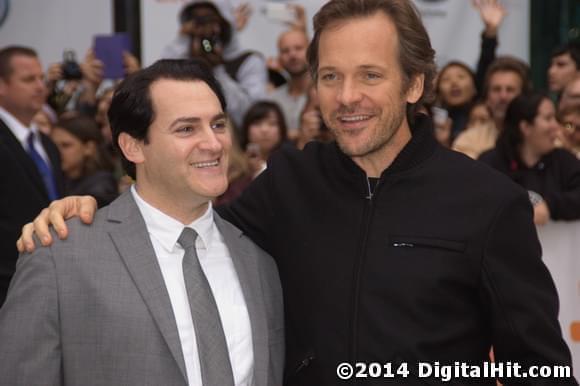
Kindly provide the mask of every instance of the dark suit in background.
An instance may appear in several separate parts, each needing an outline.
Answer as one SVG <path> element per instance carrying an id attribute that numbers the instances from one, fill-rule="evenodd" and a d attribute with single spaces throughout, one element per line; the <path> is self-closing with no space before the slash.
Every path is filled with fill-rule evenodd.
<path id="1" fill-rule="evenodd" d="M 34 219 L 35 215 L 50 203 L 49 197 L 40 174 L 35 164 L 21 144 L 4 122 L 0 118 L 0 307 L 4 302 L 10 281 L 15 270 L 15 265 L 18 255 L 15 243 L 23 225 Z M 58 150 L 52 141 L 44 134 L 40 134 L 42 144 L 50 160 L 58 192 L 62 193 L 63 182 L 59 154 Z"/>

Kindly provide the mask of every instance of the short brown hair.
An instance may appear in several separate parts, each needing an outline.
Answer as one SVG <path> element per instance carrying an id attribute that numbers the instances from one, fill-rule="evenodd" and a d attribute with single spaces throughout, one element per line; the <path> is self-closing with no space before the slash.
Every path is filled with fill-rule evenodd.
<path id="1" fill-rule="evenodd" d="M 12 57 L 19 55 L 24 56 L 38 58 L 37 52 L 32 49 L 28 47 L 20 46 L 8 46 L 0 49 L 0 78 L 5 80 L 9 78 L 13 71 L 11 64 Z"/>
<path id="2" fill-rule="evenodd" d="M 558 111 L 557 116 L 559 123 L 563 123 L 564 118 L 570 115 L 580 115 L 580 104 L 576 103 L 571 103 L 573 104 L 568 105 L 560 110 Z"/>
<path id="3" fill-rule="evenodd" d="M 489 83 L 492 75 L 498 72 L 512 72 L 516 74 L 520 77 L 522 86 L 521 94 L 529 94 L 532 90 L 532 84 L 530 78 L 530 69 L 528 65 L 518 58 L 510 56 L 502 56 L 495 59 L 488 68 L 485 75 L 483 87 L 483 97 L 486 98 L 489 91 Z"/>
<path id="4" fill-rule="evenodd" d="M 392 19 L 398 33 L 399 61 L 403 74 L 404 87 L 408 87 L 410 81 L 414 76 L 424 74 L 424 89 L 423 94 L 416 104 L 409 106 L 407 115 L 410 119 L 423 103 L 432 101 L 433 95 L 433 82 L 436 72 L 436 67 L 434 61 L 435 52 L 431 45 L 429 37 L 417 10 L 410 0 L 331 0 L 320 9 L 313 19 L 314 35 L 308 49 L 307 56 L 312 77 L 316 81 L 319 61 L 318 52 L 321 33 L 333 22 L 368 17 L 381 11 Z"/>

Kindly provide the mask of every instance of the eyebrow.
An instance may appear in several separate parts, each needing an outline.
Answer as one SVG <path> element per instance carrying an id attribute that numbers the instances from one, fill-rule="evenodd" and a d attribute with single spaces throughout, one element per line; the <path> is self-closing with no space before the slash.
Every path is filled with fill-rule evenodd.
<path id="1" fill-rule="evenodd" d="M 177 125 L 182 123 L 195 124 L 201 122 L 201 118 L 193 116 L 191 117 L 181 117 L 176 119 L 171 123 L 169 127 L 172 128 Z M 226 119 L 226 114 L 223 112 L 220 113 L 212 117 L 211 122 L 214 122 L 219 120 Z"/>
<path id="2" fill-rule="evenodd" d="M 326 71 L 336 71 L 336 67 L 330 66 L 324 66 L 326 67 L 322 67 L 318 68 L 317 72 Z"/>
<path id="3" fill-rule="evenodd" d="M 357 66 L 357 69 L 368 70 L 376 69 L 378 70 L 382 70 L 385 68 L 379 65 L 367 64 L 363 64 L 365 65 L 361 65 Z M 320 71 L 318 72 L 327 70 L 328 71 L 337 71 L 337 68 L 333 66 L 324 66 L 326 67 L 321 67 L 317 70 Z"/>

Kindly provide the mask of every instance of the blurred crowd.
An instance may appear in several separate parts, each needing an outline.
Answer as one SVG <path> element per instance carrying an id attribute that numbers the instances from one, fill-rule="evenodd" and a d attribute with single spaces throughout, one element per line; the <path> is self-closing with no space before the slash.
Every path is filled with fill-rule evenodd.
<path id="1" fill-rule="evenodd" d="M 488 164 L 527 189 L 534 207 L 536 224 L 543 224 L 550 220 L 574 220 L 580 217 L 580 46 L 572 43 L 554 49 L 547 73 L 550 88 L 544 93 L 534 89 L 528 64 L 512 56 L 497 56 L 498 32 L 507 12 L 498 0 L 474 1 L 474 12 L 478 12 L 485 27 L 481 35 L 480 57 L 475 72 L 465 63 L 453 60 L 441 68 L 435 83 L 435 94 L 430 107 L 421 112 L 433 117 L 433 133 L 441 144 Z M 2 148 L 0 157 L 4 161 L 0 194 L 0 231 L 2 235 L 2 253 L 15 254 L 14 243 L 22 225 L 30 220 L 54 198 L 70 195 L 93 195 L 101 206 L 106 205 L 131 184 L 131 180 L 122 174 L 119 159 L 112 145 L 107 113 L 118 79 L 104 79 L 104 65 L 91 49 L 78 61 L 73 52 L 66 52 L 64 62 L 50 64 L 46 73 L 32 48 L 12 46 L 0 49 L 0 146 L 20 146 L 20 155 L 12 156 Z M 175 39 L 168 43 L 162 54 L 164 58 L 202 58 L 211 66 L 225 93 L 231 127 L 237 140 L 230 157 L 230 187 L 217 204 L 231 202 L 264 169 L 271 154 L 282 146 L 304 147 L 311 141 L 332 141 L 332 132 L 323 123 L 306 58 L 309 41 L 306 25 L 309 19 L 300 5 L 287 5 L 292 19 L 277 41 L 278 56 L 267 59 L 262 53 L 244 49 L 238 39 L 238 32 L 245 27 L 252 11 L 246 4 L 230 10 L 221 2 L 193 1 L 180 11 Z M 139 61 L 131 52 L 124 52 L 123 61 L 126 75 L 141 69 Z M 0 275 L 8 269 L 0 265 Z M 29 177 L 37 182 L 24 180 Z"/>

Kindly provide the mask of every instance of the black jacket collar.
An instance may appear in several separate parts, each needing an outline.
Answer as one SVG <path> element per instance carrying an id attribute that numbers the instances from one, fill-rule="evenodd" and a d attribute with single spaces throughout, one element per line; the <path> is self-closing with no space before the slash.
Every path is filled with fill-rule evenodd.
<path id="1" fill-rule="evenodd" d="M 416 167 L 426 161 L 433 153 L 438 145 L 433 135 L 432 119 L 424 114 L 417 114 L 411 128 L 412 135 L 411 139 L 404 147 L 396 157 L 392 164 L 382 172 L 381 179 L 388 175 L 395 175 L 403 173 Z M 350 157 L 343 153 L 335 142 L 333 145 L 342 165 L 353 175 L 363 175 L 366 179 L 366 174 Z"/>

